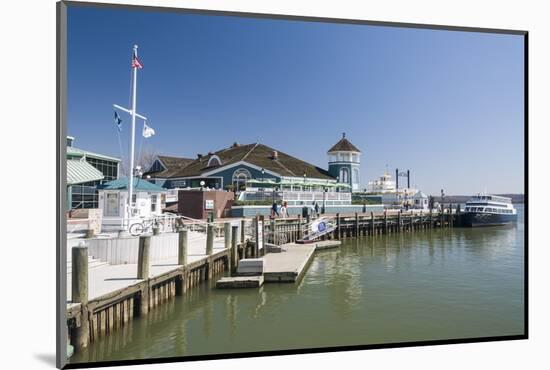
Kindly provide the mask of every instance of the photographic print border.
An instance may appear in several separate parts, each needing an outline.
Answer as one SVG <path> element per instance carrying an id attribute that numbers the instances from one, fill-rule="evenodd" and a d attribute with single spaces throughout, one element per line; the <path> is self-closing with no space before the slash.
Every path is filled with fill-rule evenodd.
<path id="1" fill-rule="evenodd" d="M 529 327 L 528 283 L 529 267 L 529 252 L 528 248 L 529 234 L 529 187 L 528 176 L 529 172 L 528 157 L 528 112 L 529 108 L 528 89 L 528 31 L 410 23 L 389 22 L 289 15 L 167 7 L 103 3 L 86 3 L 71 1 L 61 1 L 56 4 L 57 27 L 56 100 L 56 150 L 56 172 L 57 184 L 56 191 L 57 205 L 56 225 L 57 237 L 56 266 L 56 280 L 57 284 L 56 299 L 57 304 L 56 311 L 56 364 L 58 368 L 88 368 L 110 366 L 119 366 L 239 358 L 349 351 L 372 349 L 409 347 L 528 339 Z M 67 364 L 66 359 L 67 336 L 66 329 L 66 247 L 66 218 L 65 212 L 66 206 L 66 146 L 67 78 L 67 6 L 122 9 L 219 16 L 245 17 L 260 19 L 285 20 L 407 28 L 518 35 L 524 37 L 524 205 L 525 212 L 524 265 L 524 334 L 518 335 L 436 340 L 364 345 L 344 346 L 286 350 L 277 350 L 223 354 L 166 357 L 162 358 L 120 360 Z"/>

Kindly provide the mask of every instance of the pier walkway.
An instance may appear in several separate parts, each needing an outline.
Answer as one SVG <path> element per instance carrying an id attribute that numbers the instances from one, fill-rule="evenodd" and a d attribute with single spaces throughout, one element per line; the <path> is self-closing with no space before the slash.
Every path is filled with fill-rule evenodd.
<path id="1" fill-rule="evenodd" d="M 132 286 L 138 284 L 144 280 L 137 278 L 137 273 L 138 267 L 137 263 L 123 264 L 109 264 L 102 261 L 102 265 L 88 269 L 88 299 L 92 300 L 97 298 Z M 166 274 L 183 266 L 177 264 L 177 254 L 171 256 L 161 259 L 152 259 L 149 274 L 150 278 Z M 200 240 L 189 243 L 187 258 L 188 263 L 196 262 L 208 257 L 206 250 L 206 237 L 204 241 Z M 68 267 L 67 274 L 67 302 L 69 305 L 72 299 L 71 295 L 72 289 L 72 271 Z M 214 241 L 213 254 L 225 250 L 223 239 Z M 71 264 L 71 255 L 69 252 L 68 256 L 69 260 L 67 265 Z M 96 261 L 96 258 L 90 258 L 91 261 Z M 136 239 L 136 250 L 137 248 L 137 237 Z M 174 250 L 178 247 L 174 245 Z"/>

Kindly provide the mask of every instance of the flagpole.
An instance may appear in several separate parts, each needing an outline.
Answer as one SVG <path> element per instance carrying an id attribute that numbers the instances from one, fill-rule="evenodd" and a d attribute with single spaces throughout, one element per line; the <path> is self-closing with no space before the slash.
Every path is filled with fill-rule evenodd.
<path id="1" fill-rule="evenodd" d="M 130 170 L 128 186 L 129 186 L 128 211 L 128 223 L 130 223 L 130 219 L 132 215 L 132 207 L 133 187 L 134 167 L 135 133 L 136 106 L 137 71 L 138 67 L 132 65 L 133 71 L 132 96 L 132 106 L 131 111 L 132 115 L 131 126 L 130 153 Z M 134 44 L 133 50 L 133 54 L 132 58 L 137 58 L 137 50 L 138 46 Z"/>

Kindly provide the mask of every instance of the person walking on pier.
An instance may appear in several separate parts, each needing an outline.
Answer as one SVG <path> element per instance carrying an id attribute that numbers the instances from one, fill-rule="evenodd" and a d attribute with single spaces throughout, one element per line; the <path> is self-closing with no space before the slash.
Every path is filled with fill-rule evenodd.
<path id="1" fill-rule="evenodd" d="M 287 208 L 287 203 L 285 200 L 282 205 L 280 211 L 280 215 L 282 218 L 286 218 L 288 217 Z"/>
<path id="2" fill-rule="evenodd" d="M 272 205 L 271 212 L 271 217 L 274 218 L 275 218 L 275 214 L 278 218 L 279 216 L 279 214 L 277 209 L 278 207 L 276 201 L 274 201 Z"/>
<path id="3" fill-rule="evenodd" d="M 314 206 L 315 216 L 318 217 L 319 217 L 319 206 L 317 202 L 318 201 L 314 201 Z"/>

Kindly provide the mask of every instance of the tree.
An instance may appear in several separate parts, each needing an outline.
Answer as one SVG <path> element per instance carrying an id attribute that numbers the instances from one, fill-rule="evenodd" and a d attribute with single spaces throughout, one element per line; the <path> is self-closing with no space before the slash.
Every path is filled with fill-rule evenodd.
<path id="1" fill-rule="evenodd" d="M 141 172 L 147 172 L 154 162 L 157 156 L 158 152 L 151 146 L 147 146 L 142 148 L 141 153 L 138 153 L 140 158 L 136 158 L 134 165 L 136 169 L 139 165 L 141 168 Z M 123 159 L 120 164 L 120 175 L 127 177 L 129 174 L 129 159 Z"/>

